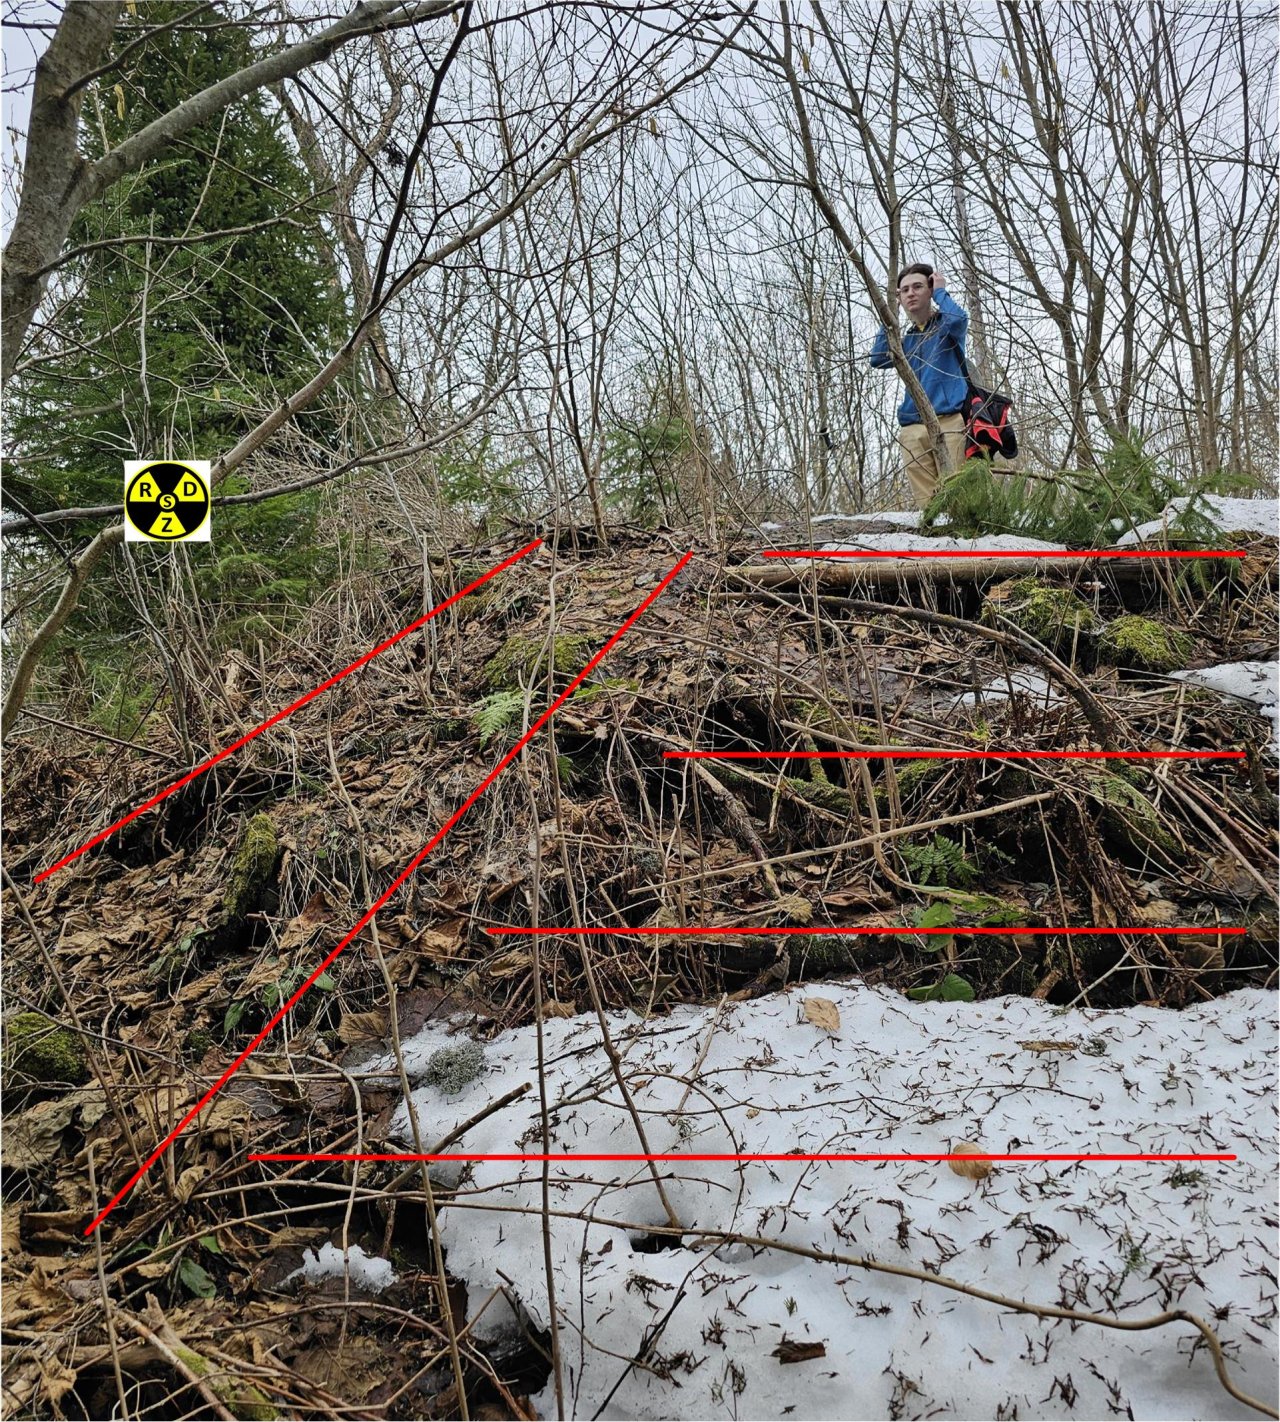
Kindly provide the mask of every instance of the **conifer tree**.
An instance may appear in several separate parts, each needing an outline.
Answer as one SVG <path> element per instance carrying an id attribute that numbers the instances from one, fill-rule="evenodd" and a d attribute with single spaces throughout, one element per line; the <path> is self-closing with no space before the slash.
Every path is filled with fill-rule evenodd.
<path id="1" fill-rule="evenodd" d="M 13 462 L 5 487 L 34 511 L 119 502 L 125 458 L 217 458 L 330 352 L 342 304 L 336 289 L 334 262 L 307 174 L 291 145 L 288 125 L 268 94 L 259 90 L 191 132 L 138 172 L 129 174 L 78 215 L 67 246 L 78 253 L 54 278 L 62 299 L 34 361 L 9 387 L 8 416 Z M 137 23 L 148 30 L 178 22 L 125 53 L 137 29 L 121 26 L 114 43 L 124 62 L 104 75 L 83 110 L 81 147 L 95 159 L 189 96 L 253 60 L 250 33 L 217 6 L 195 10 L 177 0 L 140 0 Z M 214 544 L 189 547 L 201 594 L 214 599 L 234 587 L 237 600 L 257 607 L 256 630 L 323 578 L 328 558 L 315 539 L 319 495 L 297 494 L 247 509 L 215 511 Z M 321 407 L 298 421 L 305 432 L 322 438 L 332 420 Z M 100 630 L 115 623 L 108 594 L 95 610 Z M 233 638 L 238 618 L 220 619 Z M 220 493 L 248 487 L 229 480 Z"/>

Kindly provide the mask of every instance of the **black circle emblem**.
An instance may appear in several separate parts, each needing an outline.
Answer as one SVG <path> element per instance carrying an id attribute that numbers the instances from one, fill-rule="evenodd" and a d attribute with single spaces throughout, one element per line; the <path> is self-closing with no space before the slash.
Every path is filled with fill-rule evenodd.
<path id="1" fill-rule="evenodd" d="M 210 509 L 210 494 L 204 478 L 185 465 L 177 462 L 155 462 L 141 469 L 130 481 L 125 493 L 125 513 L 128 520 L 138 532 L 149 538 L 165 541 L 176 541 L 188 537 L 202 527 Z"/>

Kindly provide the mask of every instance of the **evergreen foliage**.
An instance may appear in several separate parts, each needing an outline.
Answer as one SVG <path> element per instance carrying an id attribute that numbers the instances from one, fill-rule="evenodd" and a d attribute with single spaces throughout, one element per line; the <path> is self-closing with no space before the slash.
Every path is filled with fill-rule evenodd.
<path id="1" fill-rule="evenodd" d="M 1217 530 L 1204 511 L 1207 495 L 1237 493 L 1250 486 L 1244 477 L 1221 470 L 1202 478 L 1190 478 L 1149 455 L 1139 432 L 1131 432 L 1106 451 L 1100 471 L 1080 470 L 1048 475 L 1029 475 L 997 468 L 987 459 L 966 460 L 943 484 L 921 517 L 924 527 L 945 521 L 948 533 L 966 537 L 1005 533 L 1033 537 L 1074 547 L 1105 547 L 1115 544 L 1121 534 L 1159 517 L 1175 498 L 1187 498 L 1187 504 L 1169 524 L 1169 535 L 1181 541 L 1213 545 Z"/>
<path id="2" fill-rule="evenodd" d="M 688 423 L 682 416 L 669 409 L 659 411 L 638 425 L 617 425 L 606 434 L 603 464 L 607 502 L 633 521 L 650 528 L 669 518 L 669 505 L 678 495 L 677 483 L 680 466 L 693 454 L 693 435 Z"/>
<path id="3" fill-rule="evenodd" d="M 64 300 L 32 363 L 11 382 L 7 412 L 13 460 L 5 486 L 35 511 L 120 502 L 125 458 L 218 458 L 331 351 L 341 307 L 333 261 L 312 200 L 309 178 L 294 153 L 284 120 L 269 97 L 258 91 L 183 136 L 141 170 L 125 177 L 76 217 L 66 248 L 83 250 L 55 273 L 51 294 Z M 213 544 L 131 549 L 140 574 L 189 559 L 195 593 L 220 607 L 208 621 L 222 644 L 269 633 L 333 573 L 333 552 L 318 545 L 319 493 L 308 492 L 252 506 L 215 510 Z M 131 49 L 137 34 L 191 14 L 178 0 L 139 0 L 137 15 L 119 26 L 113 44 L 122 64 L 107 71 L 85 105 L 80 146 L 95 159 L 203 88 L 254 61 L 249 31 L 215 6 Z M 150 699 L 143 669 L 122 679 L 123 628 L 137 623 L 123 608 L 124 585 L 98 579 L 86 593 L 72 631 L 91 701 L 104 685 L 125 700 Z M 312 438 L 332 435 L 333 420 L 321 407 L 299 421 Z M 88 522 L 58 529 L 73 542 L 98 530 Z M 232 476 L 217 492 L 244 492 L 249 482 Z M 200 233 L 248 228 L 235 235 L 201 241 Z"/>

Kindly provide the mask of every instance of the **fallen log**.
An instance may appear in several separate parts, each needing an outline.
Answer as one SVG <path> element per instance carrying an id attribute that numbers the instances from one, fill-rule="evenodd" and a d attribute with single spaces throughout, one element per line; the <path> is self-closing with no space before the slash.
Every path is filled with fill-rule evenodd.
<path id="1" fill-rule="evenodd" d="M 972 557 L 830 558 L 778 558 L 766 563 L 748 563 L 724 570 L 728 575 L 760 588 L 795 587 L 806 577 L 814 579 L 820 589 L 950 582 L 967 585 L 1011 577 L 1038 576 L 1074 577 L 1083 573 L 1128 584 L 1157 578 L 1159 570 L 1167 567 L 1165 560 L 1143 557 L 1084 558 L 1047 554 L 1041 557 L 1017 558 Z M 1262 577 L 1277 582 L 1277 560 L 1252 556 L 1230 561 L 1247 587 Z"/>

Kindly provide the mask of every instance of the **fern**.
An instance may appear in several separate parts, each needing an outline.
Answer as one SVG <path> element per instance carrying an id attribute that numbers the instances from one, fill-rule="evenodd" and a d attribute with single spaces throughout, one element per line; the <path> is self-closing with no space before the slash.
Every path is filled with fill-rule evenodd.
<path id="1" fill-rule="evenodd" d="M 903 845 L 900 852 L 904 861 L 918 880 L 924 883 L 965 888 L 977 879 L 979 870 L 966 857 L 962 846 L 944 835 L 935 834 L 931 842 Z"/>
<path id="2" fill-rule="evenodd" d="M 480 736 L 481 749 L 493 738 L 505 734 L 519 721 L 524 705 L 524 693 L 520 691 L 498 691 L 488 696 L 474 708 L 471 718 L 472 724 Z"/>

